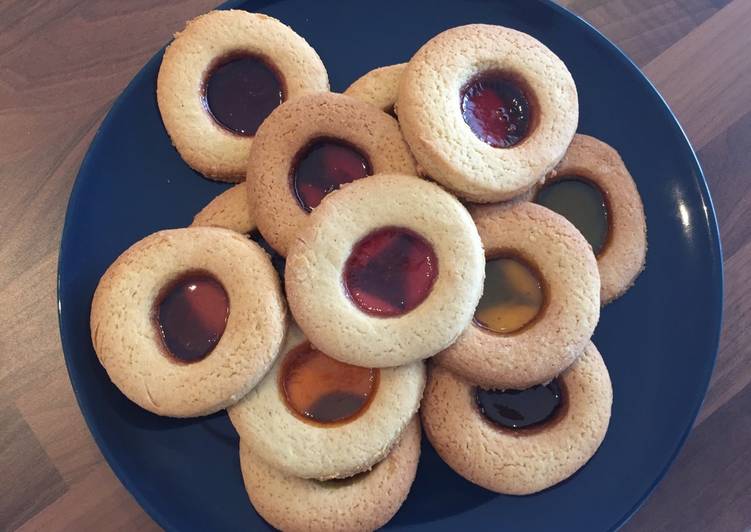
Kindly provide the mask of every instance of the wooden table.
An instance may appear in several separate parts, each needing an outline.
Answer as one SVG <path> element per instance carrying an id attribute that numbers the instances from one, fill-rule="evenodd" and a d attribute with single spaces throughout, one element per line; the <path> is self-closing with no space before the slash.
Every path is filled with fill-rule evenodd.
<path id="1" fill-rule="evenodd" d="M 69 192 L 83 156 L 109 105 L 143 64 L 187 19 L 211 9 L 217 0 L 157 1 L 1 0 L 0 11 L 0 324 L 0 527 L 4 529 L 53 530 L 157 529 L 117 480 L 95 446 L 78 409 L 66 373 L 57 328 L 55 284 L 58 244 Z M 719 217 L 725 254 L 726 293 L 724 335 L 711 387 L 695 427 L 676 463 L 640 512 L 625 527 L 630 530 L 742 530 L 751 526 L 751 233 L 751 0 L 568 0 L 564 3 L 598 27 L 640 64 L 676 112 L 702 160 Z"/>

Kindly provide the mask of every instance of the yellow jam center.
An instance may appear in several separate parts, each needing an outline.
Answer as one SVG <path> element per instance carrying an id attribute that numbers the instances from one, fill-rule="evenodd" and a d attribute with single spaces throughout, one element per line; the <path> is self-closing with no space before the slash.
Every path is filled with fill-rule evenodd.
<path id="1" fill-rule="evenodd" d="M 522 262 L 512 257 L 501 257 L 493 259 L 488 259 L 486 263 L 484 292 L 475 313 L 474 319 L 479 326 L 497 333 L 506 334 L 512 333 L 520 330 L 533 321 L 539 314 L 544 304 L 544 292 L 542 283 L 538 276 L 532 269 Z"/>

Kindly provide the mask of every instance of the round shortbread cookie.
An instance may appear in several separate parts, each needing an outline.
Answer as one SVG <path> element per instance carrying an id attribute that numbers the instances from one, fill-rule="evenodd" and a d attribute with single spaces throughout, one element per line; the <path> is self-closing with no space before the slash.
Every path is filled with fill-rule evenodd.
<path id="1" fill-rule="evenodd" d="M 425 366 L 419 361 L 408 365 L 380 370 L 378 386 L 367 407 L 352 420 L 330 425 L 322 425 L 304 420 L 290 409 L 283 397 L 280 381 L 280 375 L 286 356 L 307 340 L 294 324 L 289 330 L 281 355 L 262 381 L 243 399 L 228 410 L 231 421 L 249 451 L 275 468 L 289 475 L 302 478 L 324 480 L 348 477 L 369 469 L 387 455 L 412 417 L 418 410 L 425 383 Z"/>
<path id="2" fill-rule="evenodd" d="M 90 320 L 92 342 L 99 359 L 114 384 L 130 399 L 145 409 L 157 414 L 178 417 L 207 415 L 233 404 L 241 398 L 262 378 L 279 352 L 286 329 L 286 310 L 277 275 L 263 249 L 240 234 L 221 228 L 202 227 L 159 231 L 128 248 L 104 273 L 94 294 Z M 196 362 L 186 363 L 172 356 L 165 344 L 155 319 L 156 308 L 163 290 L 182 275 L 194 271 L 207 272 L 221 284 L 229 299 L 229 313 L 223 332 L 217 343 L 206 357 Z"/>
<path id="3" fill-rule="evenodd" d="M 473 385 L 443 367 L 432 365 L 421 410 L 421 414 L 426 435 L 442 459 L 459 474 L 470 481 L 492 491 L 508 494 L 523 495 L 537 492 L 559 483 L 576 472 L 594 455 L 606 433 L 611 413 L 612 389 L 608 371 L 596 347 L 590 342 L 583 355 L 559 377 L 565 388 L 565 401 L 554 418 L 538 427 L 523 429 L 509 429 L 496 424 L 481 413 L 475 400 Z"/>
<path id="4" fill-rule="evenodd" d="M 207 177 L 223 181 L 240 182 L 245 176 L 249 149 L 253 141 L 253 133 L 239 134 L 229 129 L 217 121 L 210 110 L 206 98 L 207 76 L 230 57 L 251 56 L 263 62 L 278 78 L 285 102 L 305 93 L 327 91 L 329 87 L 327 72 L 315 50 L 300 36 L 287 26 L 275 19 L 266 15 L 238 10 L 211 11 L 189 21 L 183 31 L 176 34 L 174 40 L 165 51 L 157 80 L 157 100 L 164 125 L 174 145 L 186 163 Z"/>
<path id="5" fill-rule="evenodd" d="M 415 174 L 414 161 L 402 136 L 397 121 L 386 114 L 352 97 L 333 93 L 322 93 L 308 95 L 285 103 L 276 109 L 259 129 L 249 157 L 247 180 L 250 201 L 256 213 L 259 230 L 273 248 L 285 257 L 291 243 L 308 217 L 308 211 L 296 194 L 293 177 L 301 155 L 318 141 L 343 142 L 361 154 L 370 166 L 370 174 L 393 173 Z"/>
<path id="6" fill-rule="evenodd" d="M 344 94 L 349 95 L 372 105 L 393 116 L 396 116 L 395 104 L 397 100 L 399 84 L 402 73 L 407 63 L 398 64 L 377 68 L 368 72 L 354 82 L 345 90 Z"/>
<path id="7" fill-rule="evenodd" d="M 192 226 L 203 226 L 222 227 L 247 235 L 256 229 L 255 218 L 251 213 L 244 184 L 234 186 L 217 196 L 200 211 L 194 218 Z"/>
<path id="8" fill-rule="evenodd" d="M 551 184 L 566 178 L 582 179 L 598 188 L 604 197 L 608 215 L 608 232 L 607 239 L 597 258 L 601 281 L 601 300 L 603 305 L 621 296 L 631 287 L 645 266 L 647 246 L 646 222 L 643 204 L 635 183 L 618 152 L 607 144 L 593 137 L 576 134 L 564 157 L 546 180 L 544 185 L 535 191 L 535 195 Z"/>
<path id="9" fill-rule="evenodd" d="M 516 332 L 504 335 L 487 329 L 473 322 L 455 343 L 435 357 L 435 361 L 470 380 L 487 388 L 522 389 L 550 380 L 567 368 L 582 351 L 592 335 L 600 315 L 600 283 L 596 260 L 591 247 L 575 227 L 563 217 L 546 208 L 526 202 L 473 207 L 471 211 L 484 245 L 488 259 L 501 255 L 515 256 L 532 265 L 540 273 L 546 302 L 533 322 Z"/>
<path id="10" fill-rule="evenodd" d="M 290 249 L 285 276 L 288 300 L 295 319 L 312 343 L 334 358 L 351 364 L 368 367 L 389 367 L 427 358 L 451 345 L 468 325 L 482 292 L 484 273 L 484 255 L 481 241 L 470 215 L 458 200 L 435 184 L 416 177 L 383 174 L 356 181 L 331 195 L 316 209 Z M 367 313 L 353 299 L 352 293 L 345 287 L 345 268 L 358 244 L 385 228 L 395 228 L 410 231 L 430 246 L 437 260 L 432 287 L 416 307 L 399 315 L 384 317 Z M 383 266 L 386 270 L 403 260 L 403 256 L 395 256 Z M 398 280 L 392 277 L 388 284 L 393 287 Z"/>
<path id="11" fill-rule="evenodd" d="M 420 429 L 419 416 L 414 416 L 388 455 L 371 470 L 348 479 L 325 481 L 308 480 L 287 475 L 275 469 L 256 457 L 241 440 L 240 447 L 240 458 L 244 482 L 250 500 L 257 512 L 274 527 L 281 530 L 298 531 L 372 531 L 384 526 L 398 511 L 408 494 L 415 477 L 420 454 Z"/>
<path id="12" fill-rule="evenodd" d="M 450 29 L 441 33 L 422 46 L 409 62 L 402 75 L 397 104 L 401 129 L 419 165 L 425 174 L 470 201 L 483 203 L 500 201 L 512 198 L 542 179 L 562 158 L 576 130 L 578 119 L 578 98 L 575 84 L 564 63 L 544 45 L 529 35 L 505 27 L 474 24 Z M 531 116 L 529 132 L 521 141 L 510 147 L 494 147 L 479 138 L 464 119 L 462 108 L 463 93 L 479 76 L 489 73 L 513 80 L 528 97 Z"/>

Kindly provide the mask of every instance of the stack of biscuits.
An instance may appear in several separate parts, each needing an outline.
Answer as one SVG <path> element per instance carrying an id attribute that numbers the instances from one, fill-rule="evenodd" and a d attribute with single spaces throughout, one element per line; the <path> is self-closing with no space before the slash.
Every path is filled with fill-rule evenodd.
<path id="1" fill-rule="evenodd" d="M 264 519 L 281 530 L 374 530 L 391 520 L 406 499 L 418 468 L 422 428 L 435 450 L 452 469 L 470 481 L 498 493 L 525 495 L 548 488 L 571 476 L 591 458 L 605 437 L 611 413 L 612 390 L 607 369 L 591 338 L 602 306 L 625 293 L 645 266 L 646 228 L 643 206 L 633 180 L 617 152 L 599 139 L 579 134 L 577 86 L 563 62 L 537 39 L 509 28 L 478 24 L 452 28 L 432 38 L 405 63 L 369 71 L 342 94 L 330 92 L 327 71 L 312 46 L 280 21 L 264 15 L 232 10 L 212 12 L 190 21 L 165 52 L 157 82 L 157 98 L 165 129 L 185 163 L 207 178 L 235 184 L 199 211 L 190 227 L 156 232 L 129 247 L 102 276 L 91 306 L 91 334 L 95 351 L 113 383 L 136 404 L 160 416 L 199 417 L 225 409 L 238 433 L 242 474 L 251 503 Z"/>

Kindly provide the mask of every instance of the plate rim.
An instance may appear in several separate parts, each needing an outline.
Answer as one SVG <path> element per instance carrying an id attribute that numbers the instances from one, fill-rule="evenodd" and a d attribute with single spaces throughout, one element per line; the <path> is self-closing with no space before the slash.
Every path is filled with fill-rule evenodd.
<path id="1" fill-rule="evenodd" d="M 696 172 L 699 195 L 703 203 L 713 262 L 717 260 L 717 275 L 712 281 L 715 286 L 713 293 L 720 294 L 714 314 L 711 360 L 701 387 L 701 393 L 691 412 L 689 423 L 680 434 L 670 455 L 649 486 L 630 509 L 613 523 L 610 530 L 618 530 L 636 514 L 664 478 L 684 446 L 706 397 L 707 392 L 716 364 L 724 317 L 724 258 L 716 212 L 705 175 L 695 150 L 683 127 L 663 96 L 647 76 L 624 51 L 585 19 L 553 0 L 534 0 L 549 9 L 579 25 L 592 36 L 606 46 L 622 66 L 630 70 L 659 100 L 666 118 L 677 131 L 688 149 L 690 162 Z M 116 477 L 147 514 L 162 528 L 169 529 L 169 520 L 144 494 L 127 470 L 122 467 L 107 444 L 98 427 L 92 420 L 92 413 L 81 396 L 79 379 L 72 368 L 75 364 L 72 354 L 71 340 L 64 326 L 63 305 L 61 298 L 63 262 L 65 242 L 70 239 L 71 220 L 81 201 L 81 182 L 79 178 L 92 163 L 92 154 L 111 126 L 112 117 L 145 75 L 144 71 L 148 65 L 159 60 L 169 41 L 145 62 L 114 101 L 104 117 L 81 162 L 69 195 L 58 250 L 56 293 L 59 332 L 67 373 L 81 414 L 99 450 Z M 241 0 L 229 0 L 212 9 L 231 9 L 248 2 Z M 255 9 L 274 4 L 277 0 L 252 1 Z"/>

